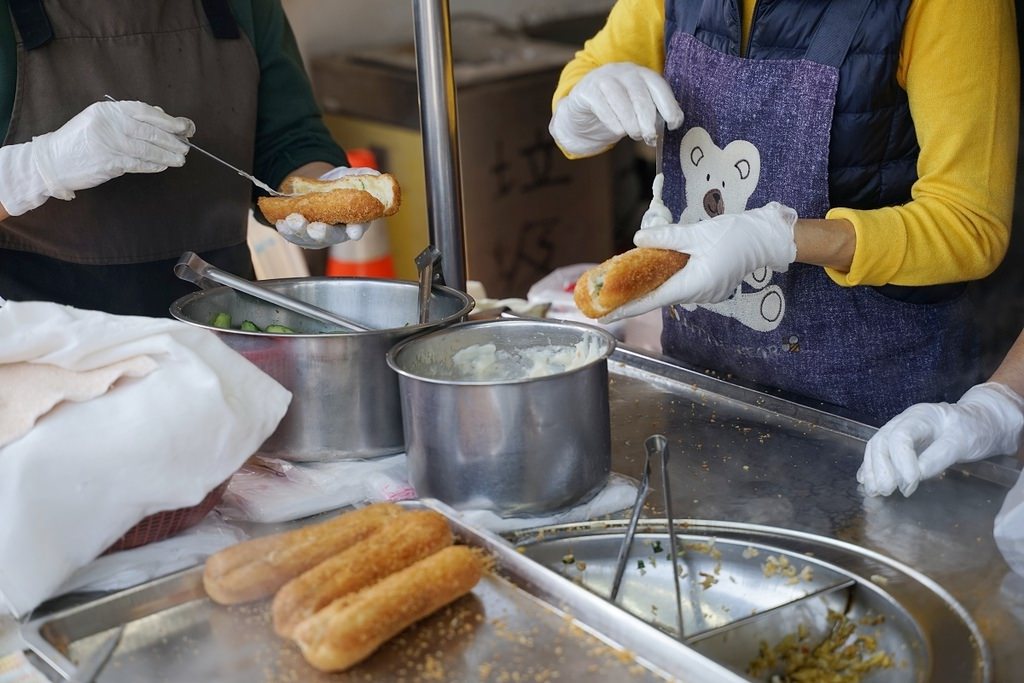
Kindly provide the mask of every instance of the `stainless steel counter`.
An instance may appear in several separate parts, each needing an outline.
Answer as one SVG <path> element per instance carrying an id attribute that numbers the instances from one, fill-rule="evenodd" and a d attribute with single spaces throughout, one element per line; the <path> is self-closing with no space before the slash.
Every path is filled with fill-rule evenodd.
<path id="1" fill-rule="evenodd" d="M 1016 645 L 1024 640 L 1024 579 L 1010 573 L 992 541 L 992 522 L 1017 472 L 1003 462 L 987 463 L 974 469 L 975 477 L 956 472 L 923 484 L 911 498 L 866 499 L 857 489 L 855 478 L 865 443 L 875 429 L 830 411 L 815 408 L 620 348 L 610 361 L 613 470 L 638 478 L 643 461 L 643 440 L 653 432 L 667 435 L 672 451 L 670 475 L 675 517 L 774 526 L 820 535 L 858 545 L 901 562 L 932 579 L 962 605 L 985 639 L 991 659 L 992 682 L 1016 681 L 1024 669 L 1024 655 Z M 654 476 L 645 517 L 663 517 L 659 476 Z M 0 653 L 10 650 L 12 625 L 0 621 Z M 195 607 L 196 627 L 201 630 L 210 607 Z M 481 628 L 475 637 L 488 639 L 493 629 Z M 480 599 L 487 603 L 493 590 L 485 588 Z M 135 650 L 134 656 L 147 660 L 145 653 Z"/>
<path id="2" fill-rule="evenodd" d="M 670 481 L 675 517 L 763 524 L 805 531 L 846 541 L 878 552 L 913 567 L 945 588 L 972 616 L 988 644 L 993 660 L 993 681 L 1010 683 L 1024 676 L 1024 579 L 1010 572 L 994 543 L 991 526 L 1016 472 L 1003 463 L 987 463 L 971 477 L 958 471 L 922 484 L 911 497 L 868 498 L 858 491 L 855 475 L 862 459 L 864 445 L 874 428 L 803 405 L 620 349 L 611 360 L 613 467 L 618 472 L 639 478 L 643 460 L 643 440 L 654 432 L 668 436 L 672 450 Z M 663 516 L 658 477 L 653 478 L 647 517 Z"/>

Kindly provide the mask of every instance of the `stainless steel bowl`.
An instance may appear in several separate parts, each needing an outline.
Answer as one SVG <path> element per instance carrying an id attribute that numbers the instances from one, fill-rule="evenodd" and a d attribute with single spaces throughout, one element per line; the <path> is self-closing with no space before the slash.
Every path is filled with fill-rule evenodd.
<path id="1" fill-rule="evenodd" d="M 292 312 L 252 298 L 225 287 L 197 291 L 174 302 L 169 311 L 176 319 L 214 331 L 229 345 L 290 390 L 294 395 L 286 416 L 260 449 L 260 453 L 295 461 L 315 461 L 373 457 L 401 452 L 404 448 L 398 378 L 386 363 L 386 353 L 398 341 L 460 321 L 472 310 L 473 301 L 468 295 L 446 287 L 433 287 L 430 304 L 431 320 L 418 325 L 417 284 L 412 282 L 359 278 L 293 278 L 260 282 L 267 288 L 338 313 L 374 329 L 367 332 L 324 332 L 324 325 Z M 263 328 L 272 323 L 291 328 L 296 334 L 277 334 L 219 329 L 210 323 L 219 312 L 228 312 L 236 326 L 246 319 Z"/>
<path id="2" fill-rule="evenodd" d="M 489 509 L 504 514 L 538 514 L 568 507 L 592 495 L 606 483 L 610 470 L 610 425 L 607 359 L 616 346 L 612 335 L 589 325 L 553 321 L 508 319 L 458 324 L 400 343 L 388 353 L 387 363 L 398 373 L 410 480 L 420 496 L 437 498 L 457 508 Z M 456 362 L 458 352 L 493 344 L 497 352 L 520 358 L 564 346 L 590 349 L 586 360 L 581 366 L 536 377 L 519 377 L 527 362 L 503 379 L 468 369 L 471 364 Z"/>

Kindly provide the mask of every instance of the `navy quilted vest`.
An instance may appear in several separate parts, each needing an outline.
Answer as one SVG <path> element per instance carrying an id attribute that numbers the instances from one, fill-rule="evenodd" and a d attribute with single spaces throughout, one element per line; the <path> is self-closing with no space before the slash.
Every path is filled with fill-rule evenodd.
<path id="1" fill-rule="evenodd" d="M 906 93 L 897 83 L 896 77 L 902 33 L 910 0 L 874 0 L 855 35 L 848 56 L 840 68 L 840 77 L 833 122 L 829 159 L 830 204 L 834 207 L 869 209 L 901 204 L 910 200 L 910 190 L 917 177 L 916 167 L 919 150 Z M 802 59 L 815 28 L 828 5 L 828 0 L 757 0 L 746 58 L 755 59 Z M 739 0 L 666 0 L 666 42 L 673 35 L 681 17 L 699 13 L 695 35 L 698 40 L 719 51 L 734 55 L 740 55 L 741 26 Z"/>

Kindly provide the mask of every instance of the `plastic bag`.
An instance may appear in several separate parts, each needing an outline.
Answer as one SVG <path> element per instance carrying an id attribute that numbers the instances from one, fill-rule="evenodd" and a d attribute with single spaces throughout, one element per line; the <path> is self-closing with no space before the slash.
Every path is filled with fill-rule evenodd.
<path id="1" fill-rule="evenodd" d="M 994 535 L 997 546 L 1005 559 L 1015 573 L 1024 577 L 1024 472 L 1007 495 L 1001 509 L 995 518 L 994 529 Z"/>
<path id="2" fill-rule="evenodd" d="M 342 460 L 330 462 L 299 463 L 263 457 L 252 458 L 231 480 L 218 510 L 228 519 L 267 523 L 288 521 L 365 501 L 400 500 L 415 497 L 415 492 L 406 482 L 406 458 L 403 454 L 368 460 Z"/>
<path id="3" fill-rule="evenodd" d="M 231 481 L 219 510 L 228 519 L 262 522 L 288 521 L 351 505 L 372 502 L 408 500 L 416 498 L 416 492 L 407 481 L 406 454 L 369 460 L 350 460 L 316 463 L 296 463 L 255 457 Z M 501 532 L 599 518 L 631 507 L 636 497 L 637 485 L 631 478 L 613 474 L 605 487 L 590 499 L 573 508 L 547 516 L 504 518 L 488 510 L 464 510 L 459 513 L 467 523 L 496 532 Z"/>
<path id="4" fill-rule="evenodd" d="M 57 591 L 57 595 L 75 591 L 110 591 L 133 586 L 184 568 L 195 566 L 217 551 L 246 539 L 247 535 L 243 530 L 222 520 L 215 512 L 206 516 L 200 524 L 170 538 L 131 549 L 102 556 L 76 571 Z"/>

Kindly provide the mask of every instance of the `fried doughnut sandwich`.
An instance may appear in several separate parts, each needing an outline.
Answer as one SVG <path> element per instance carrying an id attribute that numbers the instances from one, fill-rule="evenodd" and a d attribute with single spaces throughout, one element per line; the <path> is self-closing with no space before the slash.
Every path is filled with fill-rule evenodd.
<path id="1" fill-rule="evenodd" d="M 574 303 L 589 318 L 600 318 L 629 302 L 653 291 L 686 265 L 689 255 L 672 250 L 647 248 L 635 248 L 611 258 L 583 273 L 577 280 L 574 291 Z"/>
<path id="2" fill-rule="evenodd" d="M 272 224 L 294 213 L 302 215 L 307 221 L 334 224 L 364 223 L 379 218 L 392 215 L 398 211 L 401 201 L 401 189 L 392 175 L 385 173 L 379 175 L 367 174 L 348 175 L 332 180 L 321 180 L 290 175 L 282 184 L 281 191 L 295 196 L 274 196 L 260 197 L 257 203 L 265 218 Z"/>
<path id="3" fill-rule="evenodd" d="M 457 544 L 445 516 L 431 510 L 408 511 L 391 503 L 377 503 L 295 530 L 248 540 L 220 551 L 207 559 L 203 583 L 210 598 L 223 605 L 233 605 L 273 596 L 271 608 L 275 632 L 293 641 L 311 666 L 326 672 L 343 671 L 367 658 L 401 631 L 471 591 L 490 567 L 488 559 L 478 550 Z"/>

